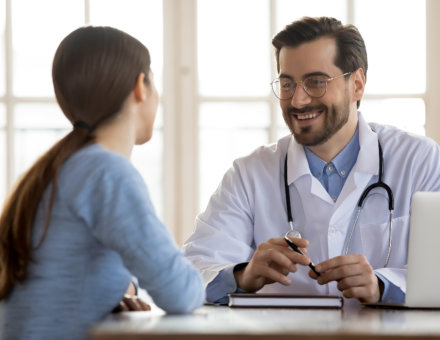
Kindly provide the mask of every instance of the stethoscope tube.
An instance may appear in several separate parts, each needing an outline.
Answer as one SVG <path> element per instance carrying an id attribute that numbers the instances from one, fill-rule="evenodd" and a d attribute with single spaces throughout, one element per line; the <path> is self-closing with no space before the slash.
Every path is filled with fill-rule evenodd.
<path id="1" fill-rule="evenodd" d="M 372 184 L 365 189 L 358 200 L 356 216 L 345 248 L 344 254 L 347 255 L 353 234 L 356 227 L 364 203 L 369 193 L 376 188 L 383 188 L 387 193 L 388 198 L 389 218 L 388 225 L 389 223 L 389 231 L 388 248 L 384 267 L 388 266 L 391 251 L 392 239 L 392 224 L 394 205 L 394 199 L 392 190 L 382 179 L 384 167 L 383 164 L 383 154 L 380 142 L 378 142 L 379 156 L 379 177 L 377 182 Z M 284 179 L 285 193 L 287 212 L 288 223 L 289 223 L 291 230 L 294 230 L 291 206 L 290 192 L 287 178 L 288 160 L 288 153 L 286 153 L 284 164 Z"/>
<path id="2" fill-rule="evenodd" d="M 394 209 L 394 201 L 393 194 L 391 189 L 387 184 L 382 181 L 383 171 L 383 155 L 382 148 L 379 142 L 378 141 L 379 157 L 379 178 L 377 182 L 371 185 L 365 189 L 360 198 L 357 205 L 360 209 L 362 207 L 365 200 L 371 190 L 378 187 L 385 189 L 387 191 L 389 211 L 393 211 Z"/>

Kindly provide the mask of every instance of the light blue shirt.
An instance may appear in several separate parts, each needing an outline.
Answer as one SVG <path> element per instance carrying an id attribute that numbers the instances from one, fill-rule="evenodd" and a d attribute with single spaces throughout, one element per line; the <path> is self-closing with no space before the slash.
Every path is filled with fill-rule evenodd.
<path id="1" fill-rule="evenodd" d="M 357 128 L 355 133 L 349 142 L 339 154 L 329 163 L 321 159 L 313 153 L 305 146 L 304 149 L 310 170 L 313 176 L 318 179 L 333 200 L 335 202 L 341 192 L 347 178 L 357 159 L 360 148 L 359 139 L 359 129 Z M 234 266 L 222 270 L 219 274 L 207 287 L 207 295 L 208 301 L 215 301 L 223 304 L 228 302 L 228 297 L 222 296 L 222 292 L 236 290 L 236 292 L 242 292 L 242 290 L 238 289 L 233 275 Z M 404 302 L 405 295 L 400 288 L 387 280 L 383 275 L 376 273 L 384 284 L 384 290 L 382 296 L 382 301 L 387 302 Z"/>
<path id="2" fill-rule="evenodd" d="M 359 142 L 359 132 L 356 128 L 356 132 L 349 142 L 341 152 L 329 163 L 327 163 L 312 152 L 305 146 L 304 149 L 311 173 L 316 178 L 317 178 L 329 194 L 333 201 L 336 201 L 340 193 L 351 170 L 356 162 L 360 147 Z"/>
<path id="3" fill-rule="evenodd" d="M 66 161 L 60 172 L 51 221 L 45 241 L 33 251 L 33 260 L 28 265 L 28 276 L 24 282 L 16 285 L 2 308 L 5 320 L 0 328 L 0 332 L 7 339 L 86 339 L 89 327 L 109 314 L 122 298 L 134 274 L 138 278 L 139 286 L 147 291 L 157 305 L 168 313 L 186 313 L 202 305 L 205 297 L 203 281 L 200 275 L 184 257 L 166 228 L 157 217 L 142 177 L 127 159 L 118 154 L 109 152 L 99 145 L 91 145 L 77 152 Z M 33 228 L 33 242 L 35 246 L 39 243 L 45 220 L 44 208 L 47 204 L 50 191 L 49 186 L 38 209 Z"/>

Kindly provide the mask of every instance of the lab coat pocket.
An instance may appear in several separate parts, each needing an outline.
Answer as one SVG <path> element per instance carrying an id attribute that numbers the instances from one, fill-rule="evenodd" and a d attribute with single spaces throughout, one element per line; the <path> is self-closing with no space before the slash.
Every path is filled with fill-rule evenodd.
<path id="1" fill-rule="evenodd" d="M 385 266 L 388 251 L 390 248 L 390 256 L 387 268 L 388 267 L 403 267 L 407 262 L 408 233 L 410 216 L 406 215 L 401 217 L 393 218 L 392 223 L 391 248 L 389 243 L 390 227 L 388 222 L 380 224 L 360 224 L 360 233 L 362 253 L 366 256 L 368 260 L 374 269 L 381 268 Z"/>

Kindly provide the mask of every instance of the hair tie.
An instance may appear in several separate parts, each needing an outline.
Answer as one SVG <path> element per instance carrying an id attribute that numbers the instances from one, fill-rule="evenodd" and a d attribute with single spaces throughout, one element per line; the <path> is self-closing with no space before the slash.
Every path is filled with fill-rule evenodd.
<path id="1" fill-rule="evenodd" d="M 80 120 L 81 121 L 78 121 L 74 122 L 73 126 L 75 127 L 73 128 L 83 128 L 90 132 L 94 129 L 89 125 L 89 124 L 85 122 Z"/>

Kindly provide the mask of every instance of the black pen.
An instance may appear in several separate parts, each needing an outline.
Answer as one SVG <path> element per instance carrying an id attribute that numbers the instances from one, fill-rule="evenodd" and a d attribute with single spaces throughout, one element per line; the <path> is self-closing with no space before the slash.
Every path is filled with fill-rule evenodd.
<path id="1" fill-rule="evenodd" d="M 284 238 L 288 245 L 296 252 L 302 255 L 304 255 L 304 253 L 300 250 L 298 246 L 293 243 L 288 237 L 289 236 L 285 235 Z M 320 276 L 320 273 L 316 270 L 314 265 L 311 260 L 308 266 L 310 267 L 317 276 Z"/>

